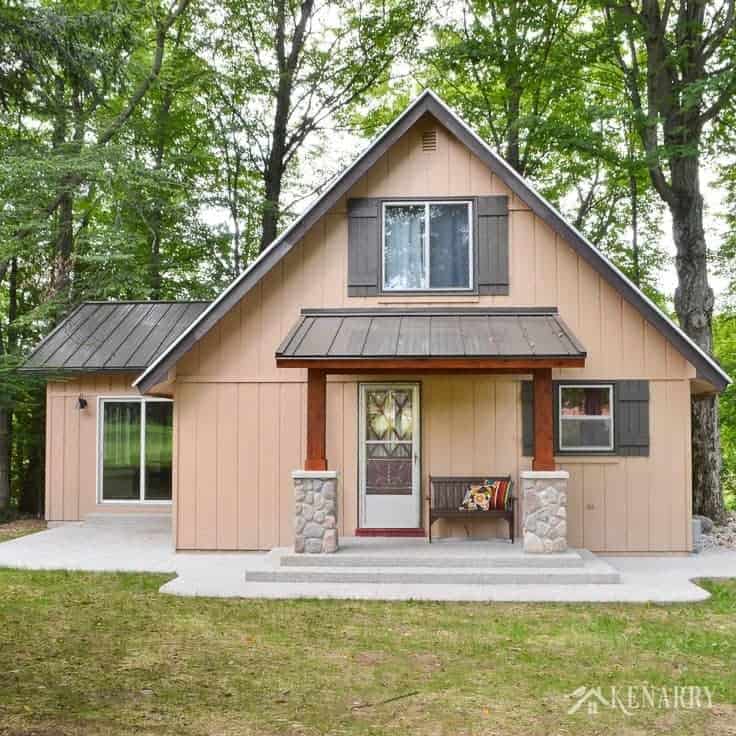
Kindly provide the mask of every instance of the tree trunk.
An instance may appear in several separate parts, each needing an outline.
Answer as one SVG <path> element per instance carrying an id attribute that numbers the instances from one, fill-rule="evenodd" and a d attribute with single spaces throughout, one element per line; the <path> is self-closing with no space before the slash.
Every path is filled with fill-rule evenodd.
<path id="1" fill-rule="evenodd" d="M 9 507 L 10 495 L 10 455 L 9 408 L 0 405 L 0 513 L 4 511 Z M 0 331 L 0 360 L 5 356 L 5 346 L 2 333 Z"/>
<path id="2" fill-rule="evenodd" d="M 638 238 L 638 189 L 637 180 L 635 175 L 632 171 L 629 176 L 629 187 L 631 211 L 632 245 L 632 281 L 639 287 L 641 287 L 641 265 L 640 250 Z"/>
<path id="3" fill-rule="evenodd" d="M 509 81 L 510 96 L 508 106 L 508 126 L 505 159 L 513 169 L 523 176 L 524 172 L 521 165 L 520 146 L 520 134 L 519 130 L 521 114 L 521 87 L 519 81 L 515 79 Z"/>
<path id="4" fill-rule="evenodd" d="M 19 490 L 19 511 L 36 516 L 43 517 L 44 511 L 45 483 L 45 407 L 43 389 L 40 389 L 41 395 L 34 404 L 28 429 L 18 453 L 24 457 L 25 461 L 19 469 L 20 473 Z"/>
<path id="5" fill-rule="evenodd" d="M 278 229 L 279 211 L 279 204 L 281 189 L 281 172 L 269 172 L 265 180 L 265 200 L 263 205 L 262 224 L 262 235 L 261 239 L 260 250 L 263 251 L 276 237 Z"/>
<path id="6" fill-rule="evenodd" d="M 717 396 L 709 396 L 692 399 L 692 467 L 693 489 L 693 513 L 706 516 L 715 521 L 723 521 L 725 514 L 724 505 L 720 485 L 721 461 Z"/>
<path id="7" fill-rule="evenodd" d="M 711 354 L 713 349 L 712 324 L 714 297 L 707 278 L 707 251 L 703 221 L 703 203 L 699 182 L 699 162 L 696 156 L 674 160 L 672 167 L 672 188 L 675 196 L 670 208 L 673 224 L 673 236 L 676 247 L 676 266 L 678 277 L 678 286 L 675 293 L 675 307 L 681 327 L 702 349 Z M 721 457 L 718 421 L 717 397 L 709 396 L 692 399 L 692 456 L 693 512 L 707 516 L 716 521 L 722 521 L 725 515 L 720 483 Z"/>
<path id="8" fill-rule="evenodd" d="M 73 212 L 74 200 L 72 192 L 68 190 L 61 195 L 59 205 L 55 253 L 56 259 L 54 271 L 54 291 L 57 295 L 61 294 L 63 299 L 67 299 L 69 295 L 69 288 L 71 283 L 72 256 L 74 239 L 73 218 Z"/>

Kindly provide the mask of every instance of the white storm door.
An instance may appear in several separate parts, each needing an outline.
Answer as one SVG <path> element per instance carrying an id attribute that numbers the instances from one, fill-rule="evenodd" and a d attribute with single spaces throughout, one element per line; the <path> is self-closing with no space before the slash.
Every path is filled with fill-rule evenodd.
<path id="1" fill-rule="evenodd" d="M 360 527 L 378 529 L 415 529 L 420 527 L 420 461 L 419 384 L 360 384 L 360 459 Z"/>

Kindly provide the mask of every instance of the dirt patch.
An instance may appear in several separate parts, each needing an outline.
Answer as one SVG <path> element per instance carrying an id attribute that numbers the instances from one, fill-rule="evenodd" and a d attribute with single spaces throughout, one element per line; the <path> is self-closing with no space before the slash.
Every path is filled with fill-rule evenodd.
<path id="1" fill-rule="evenodd" d="M 387 657 L 386 652 L 376 651 L 370 652 L 360 652 L 355 657 L 356 662 L 362 665 L 370 665 L 368 666 L 379 664 L 386 661 Z"/>
<path id="2" fill-rule="evenodd" d="M 411 658 L 419 670 L 426 672 L 434 672 L 441 669 L 441 660 L 437 655 L 430 653 L 417 653 L 411 655 Z"/>
<path id="3" fill-rule="evenodd" d="M 5 541 L 47 529 L 47 525 L 45 520 L 33 518 L 21 518 L 12 521 L 0 524 L 0 542 Z"/>

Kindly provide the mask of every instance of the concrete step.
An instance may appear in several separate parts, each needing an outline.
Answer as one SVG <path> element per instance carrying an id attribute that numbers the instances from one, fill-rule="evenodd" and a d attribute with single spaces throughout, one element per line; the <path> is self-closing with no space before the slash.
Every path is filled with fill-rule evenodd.
<path id="1" fill-rule="evenodd" d="M 512 551 L 504 554 L 448 555 L 441 556 L 436 554 L 389 555 L 364 553 L 356 554 L 341 551 L 337 554 L 327 555 L 284 554 L 278 559 L 281 567 L 298 568 L 415 568 L 488 570 L 488 568 L 526 568 L 537 569 L 560 568 L 567 569 L 584 567 L 586 560 L 576 551 L 571 550 L 565 553 L 542 555 L 529 555 L 519 551 Z"/>
<path id="2" fill-rule="evenodd" d="M 595 560 L 580 568 L 550 568 L 500 567 L 483 570 L 464 567 L 452 568 L 400 567 L 328 567 L 312 566 L 276 567 L 272 569 L 248 570 L 245 575 L 247 582 L 288 583 L 331 583 L 390 584 L 493 585 L 512 584 L 516 585 L 535 584 L 567 585 L 590 584 L 614 584 L 620 582 L 620 573 L 600 560 Z"/>

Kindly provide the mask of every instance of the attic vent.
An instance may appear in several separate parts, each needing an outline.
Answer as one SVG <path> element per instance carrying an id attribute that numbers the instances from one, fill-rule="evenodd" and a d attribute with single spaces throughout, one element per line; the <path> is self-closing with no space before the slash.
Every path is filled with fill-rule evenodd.
<path id="1" fill-rule="evenodd" d="M 430 130 L 422 132 L 422 151 L 435 151 L 437 148 L 437 131 L 434 129 Z"/>

